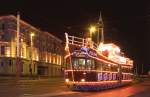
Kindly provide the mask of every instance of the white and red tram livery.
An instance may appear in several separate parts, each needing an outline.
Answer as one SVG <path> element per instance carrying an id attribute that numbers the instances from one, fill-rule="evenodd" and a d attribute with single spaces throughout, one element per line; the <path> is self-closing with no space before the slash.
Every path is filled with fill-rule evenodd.
<path id="1" fill-rule="evenodd" d="M 131 59 L 123 57 L 121 54 L 119 47 L 111 43 L 112 44 L 102 44 L 102 43 L 99 45 L 94 44 L 90 39 L 85 39 L 72 36 L 70 36 L 66 33 L 65 32 L 66 38 L 66 44 L 65 49 L 66 53 L 65 60 L 65 64 L 66 66 L 64 74 L 65 76 L 65 82 L 68 87 L 73 90 L 100 90 L 105 89 L 112 88 L 124 85 L 129 83 L 132 82 L 132 76 L 133 76 L 132 72 L 133 62 Z"/>

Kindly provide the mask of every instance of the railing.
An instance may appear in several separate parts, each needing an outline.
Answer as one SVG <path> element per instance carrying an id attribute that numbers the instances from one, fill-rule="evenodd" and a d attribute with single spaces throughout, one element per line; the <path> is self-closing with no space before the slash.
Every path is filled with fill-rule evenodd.
<path id="1" fill-rule="evenodd" d="M 85 42 L 86 40 L 83 38 L 76 37 L 74 36 L 69 36 L 68 34 L 68 43 L 74 45 L 85 46 L 86 45 Z"/>
<path id="2" fill-rule="evenodd" d="M 80 46 L 85 46 L 96 49 L 97 48 L 97 44 L 90 40 L 90 38 L 88 38 L 86 39 L 73 36 L 69 36 L 66 32 L 65 34 L 67 39 L 66 38 L 66 43 L 73 45 Z"/>

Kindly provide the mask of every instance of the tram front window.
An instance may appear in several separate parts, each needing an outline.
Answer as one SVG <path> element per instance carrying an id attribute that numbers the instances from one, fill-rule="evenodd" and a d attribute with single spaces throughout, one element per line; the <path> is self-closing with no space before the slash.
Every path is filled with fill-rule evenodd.
<path id="1" fill-rule="evenodd" d="M 82 70 L 85 69 L 91 70 L 93 67 L 94 66 L 93 62 L 94 64 L 93 60 L 86 59 L 76 58 L 74 59 L 73 60 L 73 68 L 76 69 Z"/>
<path id="2" fill-rule="evenodd" d="M 85 67 L 85 59 L 73 59 L 73 68 L 76 69 L 84 69 Z"/>
<path id="3" fill-rule="evenodd" d="M 94 69 L 95 69 L 95 65 L 94 60 L 87 60 L 86 68 L 89 70 Z"/>
<path id="4" fill-rule="evenodd" d="M 80 69 L 85 69 L 85 59 L 78 59 L 79 70 Z"/>

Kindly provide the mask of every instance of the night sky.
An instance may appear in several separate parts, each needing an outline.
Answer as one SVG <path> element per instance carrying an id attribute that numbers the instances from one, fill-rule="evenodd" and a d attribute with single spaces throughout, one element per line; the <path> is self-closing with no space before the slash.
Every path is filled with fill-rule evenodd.
<path id="1" fill-rule="evenodd" d="M 44 31 L 47 31 L 64 40 L 64 32 L 67 32 L 72 35 L 79 36 L 83 35 L 84 33 L 88 32 L 88 29 L 91 24 L 95 24 L 98 20 L 100 11 L 101 11 L 103 19 L 104 24 L 104 28 L 105 40 L 108 44 L 108 42 L 112 42 L 118 45 L 122 50 L 125 54 L 125 56 L 129 57 L 134 60 L 134 64 L 139 66 L 140 68 L 143 63 L 145 68 L 147 68 L 150 63 L 150 6 L 150 2 L 146 2 L 143 0 L 122 0 L 118 1 L 110 0 L 78 0 L 80 1 L 74 0 L 54 0 L 56 1 L 50 0 L 1 0 L 0 5 L 0 15 L 9 15 L 11 14 L 16 15 L 17 11 L 19 11 L 23 20 L 40 29 Z M 141 71 L 139 67 L 139 72 L 142 72 Z"/>

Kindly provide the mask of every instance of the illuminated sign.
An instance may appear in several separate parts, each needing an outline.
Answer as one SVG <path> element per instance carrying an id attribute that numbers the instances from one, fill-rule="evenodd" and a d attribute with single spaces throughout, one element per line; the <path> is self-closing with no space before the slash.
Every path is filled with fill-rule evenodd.
<path id="1" fill-rule="evenodd" d="M 83 47 L 79 50 L 86 52 L 87 53 L 89 49 L 85 47 Z"/>
<path id="2" fill-rule="evenodd" d="M 103 76 L 104 80 L 108 80 L 108 73 L 104 73 Z"/>
<path id="3" fill-rule="evenodd" d="M 73 51 L 73 56 L 76 57 L 87 57 L 86 53 L 84 52 L 75 51 L 74 53 Z"/>
<path id="4" fill-rule="evenodd" d="M 113 73 L 109 73 L 109 80 L 112 80 L 113 79 L 112 74 Z"/>
<path id="5" fill-rule="evenodd" d="M 89 49 L 88 54 L 94 57 L 97 57 L 97 55 L 96 51 L 90 50 Z"/>
<path id="6" fill-rule="evenodd" d="M 103 80 L 103 76 L 102 72 L 100 73 L 98 73 L 98 79 L 99 81 Z"/>
<path id="7" fill-rule="evenodd" d="M 112 79 L 115 80 L 118 78 L 116 76 L 118 75 L 115 73 L 112 74 Z"/>
<path id="8" fill-rule="evenodd" d="M 82 47 L 80 50 L 94 57 L 97 57 L 97 55 L 96 51 L 93 50 L 85 47 Z"/>

